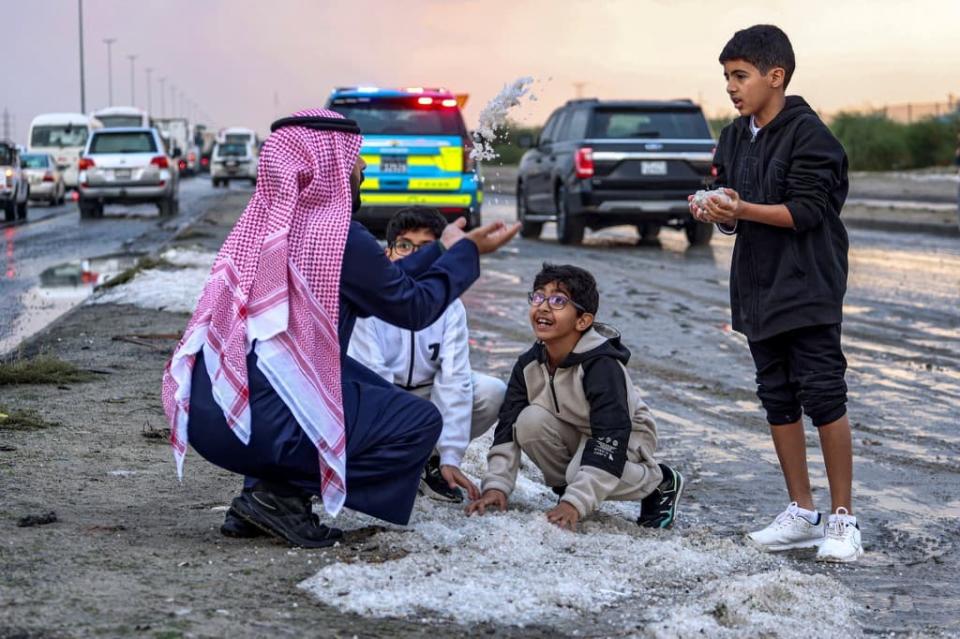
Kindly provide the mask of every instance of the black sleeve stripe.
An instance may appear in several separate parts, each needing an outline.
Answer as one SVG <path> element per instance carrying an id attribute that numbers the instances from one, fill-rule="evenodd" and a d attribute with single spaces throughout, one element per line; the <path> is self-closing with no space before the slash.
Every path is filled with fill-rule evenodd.
<path id="1" fill-rule="evenodd" d="M 621 476 L 626 460 L 629 439 L 632 429 L 632 417 L 630 413 L 626 383 L 626 376 L 619 361 L 611 357 L 598 357 L 585 363 L 583 381 L 585 394 L 590 406 L 591 437 L 586 443 L 581 464 L 598 468 L 617 477 Z"/>
<path id="2" fill-rule="evenodd" d="M 529 405 L 528 395 L 524 375 L 524 368 L 536 359 L 535 347 L 521 355 L 514 367 L 508 385 L 504 401 L 499 412 L 498 423 L 495 431 L 493 446 L 513 442 L 513 427 L 521 411 Z"/>

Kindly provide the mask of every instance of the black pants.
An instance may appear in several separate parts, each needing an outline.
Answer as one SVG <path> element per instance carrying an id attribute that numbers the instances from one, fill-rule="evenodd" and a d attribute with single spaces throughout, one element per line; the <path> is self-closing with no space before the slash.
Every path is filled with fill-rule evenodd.
<path id="1" fill-rule="evenodd" d="M 841 349 L 841 328 L 839 324 L 799 328 L 764 340 L 748 342 L 756 367 L 757 394 L 767 414 L 770 425 L 782 425 L 796 422 L 805 414 L 811 418 L 815 426 L 824 426 L 846 415 L 847 387 L 845 381 L 846 361 Z"/>

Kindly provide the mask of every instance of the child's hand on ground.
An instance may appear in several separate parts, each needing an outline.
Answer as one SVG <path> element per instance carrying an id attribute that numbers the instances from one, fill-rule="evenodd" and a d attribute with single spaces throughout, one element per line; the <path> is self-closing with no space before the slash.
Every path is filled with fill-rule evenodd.
<path id="1" fill-rule="evenodd" d="M 467 516 L 475 514 L 484 515 L 487 507 L 495 507 L 502 512 L 506 511 L 507 505 L 507 496 L 504 492 L 494 489 L 489 489 L 484 491 L 481 497 L 467 506 L 466 511 Z"/>
<path id="2" fill-rule="evenodd" d="M 464 475 L 458 467 L 450 465 L 441 465 L 440 470 L 441 476 L 447 483 L 450 488 L 462 487 L 466 490 L 471 501 L 478 499 L 480 496 L 480 491 L 472 481 Z"/>
<path id="3" fill-rule="evenodd" d="M 575 507 L 568 502 L 564 501 L 560 501 L 557 506 L 550 510 L 546 514 L 549 522 L 561 527 L 575 532 L 579 519 L 579 513 Z"/>
<path id="4" fill-rule="evenodd" d="M 724 188 L 723 191 L 729 198 L 729 202 L 716 198 L 708 198 L 706 208 L 705 221 L 713 222 L 730 226 L 736 223 L 740 216 L 742 211 L 742 202 L 738 193 L 734 189 Z"/>

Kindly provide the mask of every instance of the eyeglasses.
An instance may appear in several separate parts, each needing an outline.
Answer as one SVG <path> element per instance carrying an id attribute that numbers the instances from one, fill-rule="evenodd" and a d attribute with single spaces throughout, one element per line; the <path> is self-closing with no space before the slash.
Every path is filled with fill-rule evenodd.
<path id="1" fill-rule="evenodd" d="M 549 307 L 553 310 L 562 310 L 568 303 L 573 305 L 576 309 L 582 312 L 586 312 L 586 309 L 566 296 L 561 294 L 557 294 L 547 295 L 540 291 L 528 292 L 528 301 L 531 306 L 538 307 L 546 301 Z"/>
<path id="2" fill-rule="evenodd" d="M 406 239 L 401 239 L 394 242 L 391 247 L 398 255 L 405 256 L 411 255 L 421 249 L 433 244 L 433 241 L 425 242 L 421 244 L 415 244 L 411 241 Z"/>

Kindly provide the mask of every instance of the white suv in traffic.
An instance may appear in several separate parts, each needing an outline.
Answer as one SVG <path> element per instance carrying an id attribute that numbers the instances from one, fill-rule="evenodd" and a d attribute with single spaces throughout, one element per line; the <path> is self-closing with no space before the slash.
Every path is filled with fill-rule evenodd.
<path id="1" fill-rule="evenodd" d="M 252 184 L 256 184 L 257 170 L 257 162 L 251 142 L 220 142 L 215 145 L 211 158 L 210 172 L 213 186 L 227 185 L 231 180 L 247 180 Z"/>
<path id="2" fill-rule="evenodd" d="M 175 215 L 179 208 L 179 174 L 175 160 L 168 156 L 159 134 L 155 128 L 125 127 L 97 130 L 92 133 L 79 163 L 79 205 L 81 218 L 102 217 L 105 204 L 157 203 L 161 217 Z"/>

